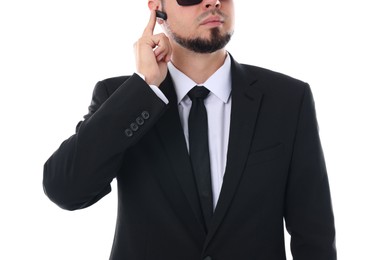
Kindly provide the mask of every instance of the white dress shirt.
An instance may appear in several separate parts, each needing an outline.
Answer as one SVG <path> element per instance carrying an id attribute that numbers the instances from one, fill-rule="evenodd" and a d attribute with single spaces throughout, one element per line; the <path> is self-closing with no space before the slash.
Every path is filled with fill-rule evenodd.
<path id="1" fill-rule="evenodd" d="M 178 110 L 185 137 L 188 151 L 189 150 L 188 125 L 188 118 L 192 102 L 187 94 L 195 85 L 203 86 L 210 90 L 210 94 L 205 98 L 204 103 L 207 111 L 208 121 L 208 133 L 211 174 L 214 209 L 215 209 L 221 189 L 226 166 L 230 124 L 231 104 L 231 60 L 228 54 L 224 63 L 206 82 L 199 84 L 196 83 L 175 67 L 172 63 L 168 63 L 169 72 L 172 78 L 177 97 L 178 106 Z M 151 86 L 155 93 L 163 100 L 168 103 L 166 98 L 162 92 L 154 86 Z"/>

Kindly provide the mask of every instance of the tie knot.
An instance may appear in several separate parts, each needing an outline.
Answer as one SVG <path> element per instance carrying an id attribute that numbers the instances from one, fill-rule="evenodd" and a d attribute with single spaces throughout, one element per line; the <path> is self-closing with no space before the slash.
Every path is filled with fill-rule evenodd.
<path id="1" fill-rule="evenodd" d="M 204 99 L 205 98 L 206 98 L 210 91 L 206 88 L 203 86 L 195 86 L 188 92 L 188 96 L 189 96 L 191 100 L 198 98 Z"/>

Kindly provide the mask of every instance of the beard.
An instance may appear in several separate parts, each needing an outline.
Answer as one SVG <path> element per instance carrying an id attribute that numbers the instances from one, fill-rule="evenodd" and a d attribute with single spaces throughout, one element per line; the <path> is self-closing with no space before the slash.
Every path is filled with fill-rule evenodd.
<path id="1" fill-rule="evenodd" d="M 219 28 L 211 28 L 210 31 L 210 38 L 206 39 L 198 37 L 194 38 L 184 38 L 173 32 L 171 30 L 170 33 L 175 42 L 176 42 L 183 47 L 196 53 L 201 53 L 203 54 L 208 53 L 212 53 L 223 48 L 227 45 L 230 40 L 233 33 L 232 32 L 228 33 L 222 34 Z"/>

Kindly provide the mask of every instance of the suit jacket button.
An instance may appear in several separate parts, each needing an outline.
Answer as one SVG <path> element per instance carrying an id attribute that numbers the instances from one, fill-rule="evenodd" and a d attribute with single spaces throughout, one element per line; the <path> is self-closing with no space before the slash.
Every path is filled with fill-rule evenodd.
<path id="1" fill-rule="evenodd" d="M 128 137 L 132 137 L 133 135 L 133 131 L 130 129 L 126 129 L 125 131 L 125 135 Z"/>
<path id="2" fill-rule="evenodd" d="M 212 257 L 211 256 L 207 256 L 203 259 L 206 260 L 212 260 Z"/>
<path id="3" fill-rule="evenodd" d="M 142 118 L 147 120 L 148 119 L 150 118 L 150 115 L 148 111 L 143 111 L 141 114 Z"/>
<path id="4" fill-rule="evenodd" d="M 136 131 L 140 128 L 139 127 L 137 124 L 133 123 L 131 123 L 130 126 L 131 130 Z"/>
<path id="5" fill-rule="evenodd" d="M 137 117 L 136 119 L 136 123 L 141 126 L 142 125 L 143 125 L 145 121 L 144 120 L 142 117 Z"/>

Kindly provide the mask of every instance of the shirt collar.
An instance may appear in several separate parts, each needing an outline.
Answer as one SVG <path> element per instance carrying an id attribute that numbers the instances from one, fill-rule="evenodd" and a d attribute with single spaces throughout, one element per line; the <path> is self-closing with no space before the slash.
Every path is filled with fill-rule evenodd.
<path id="1" fill-rule="evenodd" d="M 168 64 L 169 73 L 170 73 L 177 96 L 178 104 L 180 103 L 187 94 L 194 86 L 198 85 L 202 85 L 208 89 L 223 102 L 227 103 L 229 99 L 231 91 L 231 60 L 230 55 L 227 55 L 224 64 L 208 79 L 204 83 L 200 84 L 196 83 L 186 75 L 178 69 L 170 62 Z"/>

